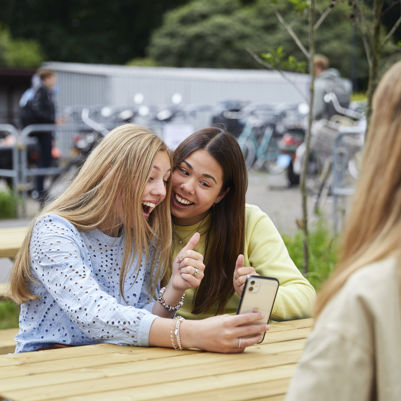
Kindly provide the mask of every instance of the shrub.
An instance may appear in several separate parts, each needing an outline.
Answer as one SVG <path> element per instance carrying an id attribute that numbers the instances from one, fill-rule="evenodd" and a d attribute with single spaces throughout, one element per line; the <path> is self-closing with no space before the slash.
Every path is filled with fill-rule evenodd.
<path id="1" fill-rule="evenodd" d="M 306 275 L 311 284 L 318 290 L 323 282 L 327 279 L 336 266 L 337 260 L 338 238 L 332 234 L 325 224 L 324 220 L 319 220 L 309 234 L 309 271 Z M 293 237 L 287 236 L 282 236 L 291 257 L 294 262 L 301 271 L 303 266 L 303 232 L 299 231 Z"/>
<path id="2" fill-rule="evenodd" d="M 19 309 L 18 305 L 10 301 L 0 301 L 0 329 L 14 328 L 18 328 Z"/>
<path id="3" fill-rule="evenodd" d="M 11 193 L 3 191 L 0 191 L 0 219 L 12 218 L 16 218 L 17 216 L 17 201 L 16 196 Z"/>

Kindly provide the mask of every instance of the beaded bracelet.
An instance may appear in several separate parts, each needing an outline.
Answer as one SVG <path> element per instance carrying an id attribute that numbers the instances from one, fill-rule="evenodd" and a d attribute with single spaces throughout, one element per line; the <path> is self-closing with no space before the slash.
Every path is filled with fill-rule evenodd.
<path id="1" fill-rule="evenodd" d="M 181 298 L 179 302 L 176 306 L 172 306 L 166 303 L 166 302 L 163 297 L 166 290 L 166 287 L 164 287 L 160 289 L 160 290 L 157 301 L 167 310 L 170 312 L 175 312 L 179 310 L 182 306 L 184 302 L 185 295 L 185 291 Z"/>

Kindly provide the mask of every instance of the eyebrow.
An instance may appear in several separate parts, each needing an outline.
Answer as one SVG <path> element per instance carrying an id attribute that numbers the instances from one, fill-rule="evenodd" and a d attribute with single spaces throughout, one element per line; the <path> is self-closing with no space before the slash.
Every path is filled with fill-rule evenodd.
<path id="1" fill-rule="evenodd" d="M 217 184 L 217 180 L 213 176 L 209 174 L 203 173 L 202 176 L 206 178 L 208 178 L 212 180 Z M 193 171 L 193 168 L 190 163 L 189 163 L 185 160 L 182 162 L 185 163 L 189 169 Z"/>
<path id="2" fill-rule="evenodd" d="M 151 166 L 155 169 L 158 169 L 156 170 L 161 171 L 160 167 L 159 167 L 156 165 Z M 169 168 L 166 172 L 167 174 L 167 172 L 171 172 L 171 168 Z"/>

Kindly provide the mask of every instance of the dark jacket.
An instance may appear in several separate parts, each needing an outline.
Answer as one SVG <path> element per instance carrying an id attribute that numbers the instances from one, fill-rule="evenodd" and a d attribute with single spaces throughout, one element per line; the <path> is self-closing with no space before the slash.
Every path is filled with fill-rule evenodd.
<path id="1" fill-rule="evenodd" d="M 56 115 L 55 104 L 52 91 L 47 88 L 42 84 L 37 90 L 32 101 L 32 108 L 34 112 L 35 116 L 35 123 L 40 124 L 55 124 L 55 119 Z"/>

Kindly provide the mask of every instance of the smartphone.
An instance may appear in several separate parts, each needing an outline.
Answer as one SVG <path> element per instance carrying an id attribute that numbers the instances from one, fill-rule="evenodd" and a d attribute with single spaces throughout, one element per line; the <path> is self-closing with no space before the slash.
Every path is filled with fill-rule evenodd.
<path id="1" fill-rule="evenodd" d="M 266 323 L 269 321 L 271 313 L 279 286 L 279 282 L 276 278 L 264 276 L 249 275 L 246 280 L 237 310 L 237 314 L 238 314 L 256 311 L 264 313 L 265 319 L 261 322 Z M 264 335 L 262 341 L 264 340 Z"/>

